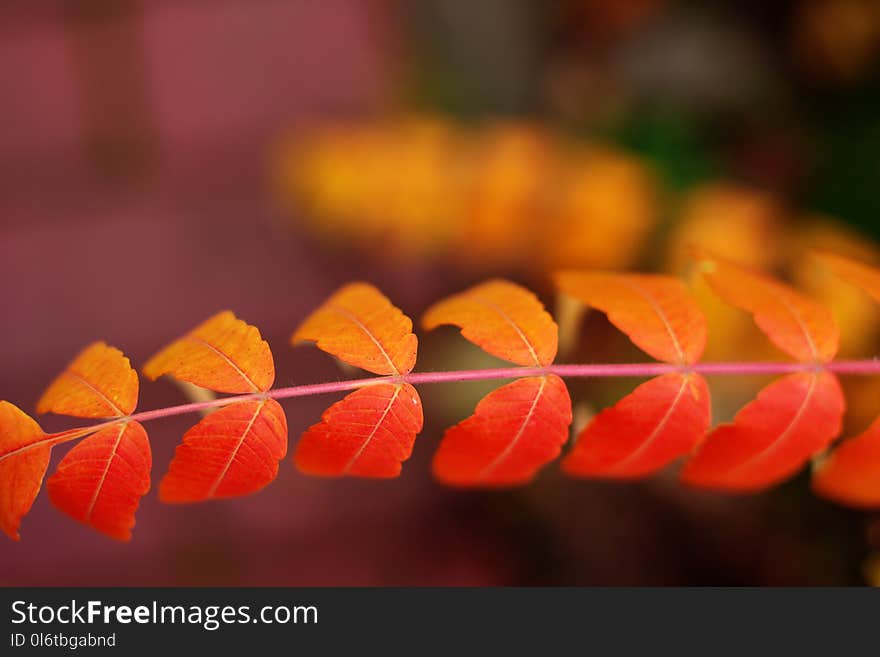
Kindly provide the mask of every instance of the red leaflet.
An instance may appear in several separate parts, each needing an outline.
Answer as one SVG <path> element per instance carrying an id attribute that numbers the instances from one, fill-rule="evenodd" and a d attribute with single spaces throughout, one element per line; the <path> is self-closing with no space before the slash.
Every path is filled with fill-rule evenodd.
<path id="1" fill-rule="evenodd" d="M 621 478 L 632 478 L 651 474 L 677 458 L 689 453 L 705 434 L 710 425 L 710 396 L 705 380 L 699 375 L 668 374 L 648 381 L 610 408 L 604 410 L 593 419 L 578 436 L 575 446 L 563 462 L 563 470 L 570 475 Z"/>
<path id="2" fill-rule="evenodd" d="M 372 384 L 352 393 L 325 411 L 320 422 L 309 428 L 303 435 L 296 448 L 293 459 L 297 468 L 307 474 L 330 476 L 348 475 L 385 478 L 399 476 L 402 462 L 410 457 L 416 435 L 421 431 L 423 423 L 422 405 L 416 390 L 410 384 Z"/>
<path id="3" fill-rule="evenodd" d="M 555 323 L 534 294 L 519 286 L 504 280 L 491 280 L 435 304 L 425 312 L 422 321 L 425 330 L 431 330 L 442 324 L 452 324 L 460 327 L 462 336 L 491 354 L 517 364 L 541 367 L 551 364 L 556 356 L 558 341 L 558 330 Z"/>
<path id="4" fill-rule="evenodd" d="M 203 501 L 211 499 L 239 496 L 258 491 L 276 478 L 279 460 L 285 456 L 287 448 L 287 422 L 282 407 L 273 399 L 260 399 L 233 403 L 208 415 L 186 433 L 182 444 L 178 446 L 169 470 L 160 485 L 159 493 L 161 501 L 174 503 Z"/>
<path id="5" fill-rule="evenodd" d="M 22 517 L 27 514 L 39 492 L 50 459 L 51 442 L 34 420 L 13 405 L 5 401 L 0 401 L 0 528 L 12 539 L 19 540 L 19 526 Z"/>
<path id="6" fill-rule="evenodd" d="M 598 309 L 607 314 L 609 321 L 629 336 L 636 345 L 655 358 L 672 363 L 692 364 L 699 360 L 705 347 L 707 330 L 705 317 L 680 280 L 665 275 L 632 274 L 580 271 L 569 271 L 555 274 L 557 289 L 587 305 Z"/>
<path id="7" fill-rule="evenodd" d="M 803 362 L 823 362 L 831 360 L 837 352 L 839 339 L 839 330 L 832 314 L 825 308 L 784 284 L 720 259 L 703 254 L 699 254 L 703 269 L 702 274 L 716 293 L 725 301 L 752 314 L 756 323 L 775 345 L 791 356 Z"/>
<path id="8" fill-rule="evenodd" d="M 59 464 L 57 471 L 47 482 L 50 498 L 55 506 L 75 519 L 105 534 L 122 541 L 130 540 L 140 499 L 150 488 L 151 452 L 146 432 L 140 423 L 132 421 L 109 427 L 85 439 L 70 450 Z"/>
<path id="9" fill-rule="evenodd" d="M 878 417 L 866 431 L 854 438 L 845 441 L 830 454 L 813 472 L 812 487 L 817 494 L 842 504 L 859 507 L 880 508 L 880 419 Z"/>
<path id="10" fill-rule="evenodd" d="M 519 379 L 490 393 L 479 402 L 473 415 L 447 430 L 433 461 L 433 470 L 436 477 L 444 483 L 459 486 L 506 486 L 528 483 L 542 466 L 556 458 L 568 437 L 568 428 L 572 420 L 570 397 L 563 381 L 555 375 Z"/>
<path id="11" fill-rule="evenodd" d="M 695 456 L 686 464 L 681 479 L 688 484 L 719 489 L 746 491 L 759 490 L 781 481 L 793 474 L 815 454 L 823 449 L 839 434 L 844 407 L 844 399 L 836 376 L 826 371 L 811 373 L 794 373 L 781 378 L 764 388 L 755 399 L 738 412 L 733 423 L 718 426 L 700 446 Z"/>

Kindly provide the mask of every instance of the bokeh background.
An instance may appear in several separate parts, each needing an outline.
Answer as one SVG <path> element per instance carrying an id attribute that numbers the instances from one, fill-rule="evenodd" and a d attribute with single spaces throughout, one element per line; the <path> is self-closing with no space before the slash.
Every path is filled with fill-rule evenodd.
<path id="1" fill-rule="evenodd" d="M 224 307 L 259 326 L 274 348 L 279 386 L 351 377 L 321 352 L 286 345 L 294 326 L 339 285 L 357 278 L 375 283 L 413 318 L 442 296 L 489 276 L 506 276 L 537 291 L 562 324 L 562 362 L 611 362 L 644 359 L 599 316 L 581 317 L 552 294 L 548 272 L 575 266 L 672 272 L 690 279 L 685 248 L 695 243 L 788 280 L 832 306 L 842 326 L 844 357 L 880 354 L 878 312 L 863 295 L 817 272 L 806 252 L 816 246 L 876 262 L 880 235 L 880 4 L 874 0 L 688 1 L 680 0 L 45 0 L 0 5 L 0 396 L 29 411 L 45 385 L 86 343 L 99 338 L 123 349 L 137 366 L 175 336 Z M 811 496 L 806 472 L 768 493 L 737 498 L 679 488 L 674 469 L 645 481 L 624 484 L 566 479 L 551 464 L 531 486 L 509 491 L 465 492 L 440 487 L 430 476 L 430 459 L 445 427 L 467 416 L 491 382 L 424 387 L 427 423 L 400 480 L 380 482 L 306 479 L 284 461 L 277 482 L 252 498 L 193 506 L 160 506 L 152 493 L 142 503 L 133 542 L 119 545 L 65 518 L 41 495 L 22 526 L 22 542 L 0 541 L 0 585 L 289 585 L 880 584 L 880 519 L 840 508 Z M 722 306 L 694 279 L 693 288 L 711 322 L 707 359 L 781 358 L 742 314 Z M 483 367 L 494 363 L 448 330 L 421 337 L 420 370 Z M 847 435 L 866 427 L 880 409 L 880 382 L 848 379 Z M 623 395 L 637 382 L 573 382 L 577 424 Z M 715 421 L 727 420 L 767 379 L 712 379 Z M 155 486 L 193 416 L 151 422 Z M 285 403 L 294 441 L 333 399 L 320 396 Z M 142 385 L 140 409 L 182 403 L 186 395 L 169 381 Z M 46 418 L 47 429 L 70 426 L 63 418 Z"/>

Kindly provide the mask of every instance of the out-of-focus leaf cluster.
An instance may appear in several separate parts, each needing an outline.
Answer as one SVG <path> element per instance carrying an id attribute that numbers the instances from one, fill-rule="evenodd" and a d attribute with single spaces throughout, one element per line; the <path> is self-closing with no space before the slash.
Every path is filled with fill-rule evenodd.
<path id="1" fill-rule="evenodd" d="M 397 120 L 329 123 L 293 137 L 281 150 L 279 176 L 282 194 L 297 210 L 290 215 L 319 237 L 332 242 L 377 249 L 385 257 L 412 261 L 438 255 L 481 270 L 510 266 L 543 270 L 559 267 L 585 266 L 617 269 L 634 265 L 658 221 L 657 187 L 650 169 L 637 158 L 607 145 L 577 143 L 535 125 L 523 123 L 497 123 L 470 129 L 439 118 L 410 117 Z"/>

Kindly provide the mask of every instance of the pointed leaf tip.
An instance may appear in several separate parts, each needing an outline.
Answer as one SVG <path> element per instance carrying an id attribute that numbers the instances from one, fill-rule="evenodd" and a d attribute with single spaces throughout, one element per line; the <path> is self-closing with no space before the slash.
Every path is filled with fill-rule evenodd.
<path id="1" fill-rule="evenodd" d="M 274 399 L 259 399 L 232 403 L 208 415 L 186 433 L 174 456 L 168 472 L 160 483 L 159 496 L 163 502 L 174 503 L 196 502 L 245 495 L 258 491 L 275 479 L 278 469 L 278 461 L 285 456 L 287 449 L 287 421 L 282 407 Z"/>
<path id="2" fill-rule="evenodd" d="M 562 446 L 568 438 L 568 428 L 572 420 L 571 402 L 565 383 L 555 375 L 521 378 L 490 393 L 479 402 L 473 415 L 447 430 L 433 460 L 433 472 L 441 482 L 454 486 L 477 487 L 515 486 L 527 483 L 533 479 L 541 468 L 559 455 Z"/>
<path id="3" fill-rule="evenodd" d="M 423 425 L 422 405 L 418 393 L 410 384 L 372 384 L 351 393 L 325 411 L 321 421 L 308 429 L 298 442 L 293 458 L 295 466 L 306 474 L 325 476 L 340 476 L 347 475 L 364 477 L 389 478 L 398 476 L 401 471 L 401 464 L 410 457 L 415 439 Z"/>
<path id="4" fill-rule="evenodd" d="M 49 462 L 51 447 L 43 431 L 33 419 L 15 406 L 5 401 L 0 401 L 0 529 L 15 541 L 20 539 L 19 529 L 21 520 L 29 511 L 39 492 Z"/>
<path id="5" fill-rule="evenodd" d="M 409 373 L 415 365 L 418 345 L 417 337 L 412 333 L 412 321 L 374 286 L 366 283 L 353 283 L 342 287 L 304 321 L 291 336 L 291 343 L 295 345 L 305 342 L 314 342 L 318 348 L 333 355 L 347 363 L 380 375 L 399 375 Z"/>
<path id="6" fill-rule="evenodd" d="M 460 327 L 462 336 L 492 355 L 517 364 L 526 366 L 543 367 L 550 365 L 556 357 L 558 342 L 558 327 L 536 296 L 525 288 L 505 280 L 494 279 L 452 296 L 430 307 L 423 316 L 422 323 L 426 330 L 431 330 L 442 324 L 451 324 Z"/>
<path id="7" fill-rule="evenodd" d="M 611 323 L 629 336 L 638 347 L 659 360 L 672 363 L 692 364 L 698 361 L 705 347 L 707 327 L 704 315 L 681 281 L 670 276 L 651 274 L 624 274 L 609 272 L 575 271 L 562 271 L 554 276 L 558 290 L 605 313 Z"/>
<path id="8" fill-rule="evenodd" d="M 234 393 L 264 392 L 270 389 L 274 381 L 275 371 L 271 350 L 267 342 L 263 340 L 258 329 L 237 318 L 231 311 L 223 311 L 213 316 L 153 356 L 143 367 L 143 373 L 152 381 L 165 374 L 201 387 L 219 392 Z"/>
<path id="9" fill-rule="evenodd" d="M 701 273 L 711 287 L 724 301 L 753 315 L 756 324 L 778 348 L 801 362 L 826 362 L 832 360 L 837 353 L 839 341 L 839 329 L 831 312 L 810 298 L 780 282 L 701 251 L 695 250 L 694 254 L 701 264 Z"/>
<path id="10" fill-rule="evenodd" d="M 121 541 L 129 541 L 135 522 L 135 514 L 141 499 L 150 489 L 151 451 L 146 432 L 141 423 L 130 421 L 104 429 L 78 443 L 65 455 L 47 484 L 50 499 L 56 507 L 76 520 L 104 534 Z"/>
<path id="11" fill-rule="evenodd" d="M 136 408 L 139 389 L 138 377 L 129 360 L 121 351 L 102 342 L 95 342 L 86 347 L 49 386 L 37 403 L 37 410 L 40 414 L 49 412 L 78 417 L 95 418 L 123 416 L 128 415 Z"/>

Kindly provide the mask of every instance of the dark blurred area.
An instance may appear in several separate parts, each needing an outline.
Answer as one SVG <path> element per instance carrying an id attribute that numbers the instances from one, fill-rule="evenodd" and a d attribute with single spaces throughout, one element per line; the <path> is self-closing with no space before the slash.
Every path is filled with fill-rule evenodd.
<path id="1" fill-rule="evenodd" d="M 880 315 L 860 293 L 816 275 L 804 253 L 816 246 L 877 262 L 880 251 L 880 1 L 820 0 L 693 2 L 666 0 L 374 0 L 47 0 L 0 4 L 0 291 L 5 313 L 0 336 L 0 396 L 30 411 L 43 388 L 86 343 L 100 338 L 124 350 L 137 367 L 171 339 L 224 307 L 259 327 L 274 349 L 278 386 L 350 377 L 318 350 L 292 349 L 286 342 L 295 325 L 337 287 L 355 278 L 373 282 L 413 319 L 438 298 L 489 276 L 505 276 L 537 291 L 562 325 L 562 361 L 609 362 L 642 359 L 601 317 L 589 315 L 580 329 L 549 288 L 549 271 L 575 266 L 687 273 L 685 246 L 695 243 L 787 279 L 831 306 L 841 324 L 843 357 L 876 356 Z M 430 477 L 430 459 L 445 427 L 467 416 L 492 383 L 425 387 L 426 426 L 399 481 L 308 479 L 283 462 L 278 480 L 255 497 L 194 506 L 161 506 L 152 493 L 143 500 L 131 544 L 117 544 L 65 518 L 41 495 L 22 525 L 22 542 L 0 542 L 0 584 L 11 585 L 781 585 L 880 584 L 880 517 L 839 508 L 811 495 L 806 473 L 765 494 L 740 497 L 708 494 L 679 487 L 674 469 L 646 481 L 620 484 L 567 479 L 551 464 L 531 486 L 509 491 L 467 492 L 443 488 Z M 741 315 L 692 282 L 711 324 L 706 360 L 781 358 Z M 419 370 L 483 367 L 494 363 L 451 332 L 420 336 Z M 848 397 L 847 435 L 864 428 L 880 410 L 880 381 L 844 381 Z M 578 424 L 631 389 L 635 381 L 571 383 Z M 154 488 L 194 416 L 153 421 Z M 725 421 L 758 390 L 763 380 L 716 380 L 712 383 L 715 421 Z M 285 403 L 292 443 L 333 399 L 312 396 Z M 181 389 L 162 381 L 141 386 L 140 410 L 185 402 Z M 71 426 L 65 419 L 49 417 L 47 430 Z"/>

